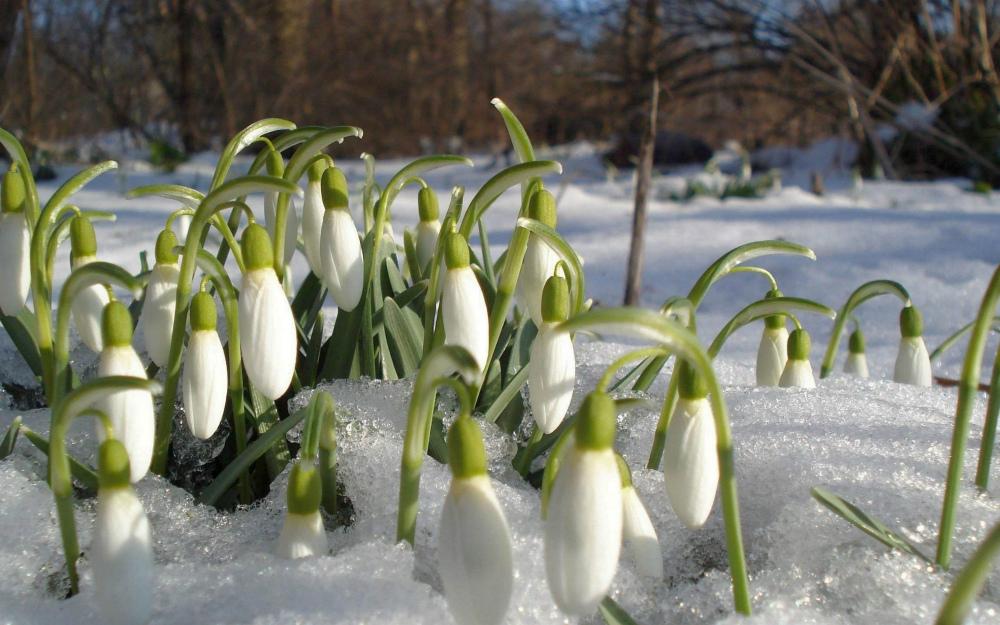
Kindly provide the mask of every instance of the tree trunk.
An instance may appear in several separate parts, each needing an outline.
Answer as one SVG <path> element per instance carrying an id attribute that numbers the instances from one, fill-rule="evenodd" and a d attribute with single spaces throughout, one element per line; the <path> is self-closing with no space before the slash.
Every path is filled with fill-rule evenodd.
<path id="1" fill-rule="evenodd" d="M 625 305 L 639 305 L 641 290 L 641 280 L 644 252 L 644 238 L 649 190 L 651 179 L 655 142 L 659 93 L 659 81 L 655 74 L 652 80 L 648 124 L 642 136 L 636 174 L 636 180 L 631 242 L 628 264 L 624 301 Z"/>

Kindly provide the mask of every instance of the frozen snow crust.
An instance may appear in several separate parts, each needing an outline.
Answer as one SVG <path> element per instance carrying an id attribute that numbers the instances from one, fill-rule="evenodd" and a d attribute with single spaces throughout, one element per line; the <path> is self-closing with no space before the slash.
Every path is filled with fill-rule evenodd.
<path id="1" fill-rule="evenodd" d="M 703 529 L 687 531 L 669 509 L 661 473 L 644 469 L 666 376 L 651 389 L 652 406 L 622 415 L 617 445 L 633 469 L 634 482 L 660 536 L 665 575 L 661 583 L 641 578 L 625 550 L 611 595 L 641 623 L 902 624 L 931 623 L 955 572 L 938 572 L 910 556 L 890 552 L 812 501 L 808 489 L 819 484 L 857 504 L 933 555 L 956 398 L 954 389 L 926 389 L 833 376 L 814 390 L 754 388 L 752 366 L 760 325 L 737 332 L 716 363 L 731 413 L 744 535 L 755 615 L 748 620 L 733 614 L 719 505 Z M 396 502 L 403 427 L 410 388 L 409 382 L 344 381 L 324 386 L 338 402 L 340 477 L 354 506 L 354 524 L 329 533 L 332 556 L 287 562 L 270 554 L 283 514 L 285 476 L 260 504 L 229 514 L 195 504 L 187 492 L 151 475 L 136 487 L 153 527 L 158 577 L 153 622 L 161 625 L 334 623 L 435 624 L 451 622 L 436 570 L 436 531 L 449 477 L 447 469 L 428 457 L 424 465 L 415 550 L 394 545 Z M 644 305 L 657 306 L 668 295 L 684 293 L 708 263 L 735 245 L 760 238 L 785 238 L 815 248 L 818 262 L 776 257 L 758 261 L 777 275 L 785 294 L 810 297 L 837 308 L 855 286 L 874 278 L 902 281 L 923 311 L 930 348 L 973 315 L 995 264 L 1000 202 L 960 192 L 957 183 L 868 184 L 857 199 L 846 191 L 818 199 L 794 187 L 760 200 L 699 200 L 681 206 L 653 201 L 647 243 Z M 79 501 L 77 519 L 83 551 L 81 595 L 59 601 L 62 557 L 51 494 L 44 482 L 44 458 L 22 439 L 13 455 L 0 464 L 0 623 L 48 625 L 101 623 L 92 592 L 92 571 L 86 556 L 94 518 L 94 499 Z M 631 196 L 629 182 L 605 182 L 594 169 L 593 152 L 579 146 L 563 157 L 568 172 L 581 171 L 560 199 L 559 228 L 585 259 L 589 294 L 609 305 L 620 300 Z M 509 467 L 515 443 L 493 427 L 484 426 L 491 476 L 513 533 L 515 577 L 508 624 L 570 623 L 554 606 L 545 582 L 538 494 Z M 140 249 L 152 249 L 153 234 L 172 205 L 154 200 L 124 201 L 119 192 L 151 181 L 205 185 L 211 166 L 198 160 L 169 177 L 135 172 L 99 179 L 76 199 L 83 208 L 120 209 L 117 225 L 98 223 L 99 255 L 135 271 Z M 977 496 L 971 483 L 985 403 L 981 397 L 975 409 L 956 530 L 953 571 L 961 567 L 989 528 L 1000 520 L 1000 471 L 994 466 L 990 492 Z M 882 297 L 860 309 L 873 378 L 887 378 L 896 352 L 898 303 Z M 707 341 L 732 313 L 768 290 L 759 277 L 727 276 L 705 300 L 698 327 Z M 573 410 L 607 364 L 627 347 L 577 338 L 578 376 Z M 1000 623 L 1000 573 L 993 573 L 968 622 Z M 517 200 L 504 196 L 486 219 L 498 246 L 509 236 Z M 31 380 L 0 332 L 0 377 L 25 386 Z M 206 442 L 185 439 L 174 446 L 194 462 L 208 462 L 220 449 L 225 432 Z M 456 183 L 476 188 L 492 171 L 429 176 L 440 198 Z M 72 429 L 69 452 L 92 463 L 95 449 L 90 422 Z M 48 412 L 0 410 L 0 426 L 5 429 L 17 414 L 39 433 L 47 432 Z M 831 324 L 802 316 L 814 339 L 812 363 L 816 370 Z M 405 191 L 393 210 L 400 227 L 416 223 L 416 192 Z M 964 340 L 934 372 L 956 377 Z M 85 377 L 94 375 L 81 350 L 76 350 L 77 368 Z M 360 163 L 342 160 L 351 181 L 359 179 Z M 383 178 L 400 163 L 382 162 L 377 175 Z M 296 258 L 296 276 L 305 276 L 304 259 Z M 311 390 L 294 399 L 304 405 Z"/>

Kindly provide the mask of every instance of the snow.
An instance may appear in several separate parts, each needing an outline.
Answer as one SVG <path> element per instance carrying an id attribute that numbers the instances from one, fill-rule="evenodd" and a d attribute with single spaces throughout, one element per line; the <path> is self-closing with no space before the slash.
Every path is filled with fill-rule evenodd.
<path id="1" fill-rule="evenodd" d="M 644 469 L 665 383 L 662 376 L 650 393 L 651 406 L 622 415 L 618 441 L 660 539 L 666 577 L 661 583 L 640 577 L 625 550 L 611 595 L 641 623 L 880 624 L 931 623 L 955 573 L 938 571 L 907 555 L 890 552 L 810 499 L 809 488 L 824 485 L 898 530 L 926 553 L 933 555 L 956 398 L 953 388 L 918 389 L 888 382 L 898 340 L 898 301 L 880 297 L 857 311 L 867 337 L 872 382 L 835 375 L 814 390 L 753 388 L 753 365 L 760 325 L 734 334 L 716 364 L 732 419 L 741 508 L 755 614 L 750 620 L 733 614 L 719 504 L 704 529 L 687 530 L 669 509 L 661 473 Z M 287 562 L 270 554 L 282 522 L 285 475 L 262 503 L 230 514 L 195 504 L 188 493 L 152 475 L 136 488 L 154 528 L 157 585 L 153 624 L 451 623 L 436 570 L 436 532 L 450 473 L 428 457 L 424 463 L 415 550 L 394 545 L 400 451 L 411 382 L 353 380 L 324 385 L 338 403 L 340 476 L 354 507 L 354 523 L 329 532 L 332 556 Z M 863 191 L 851 191 L 847 172 L 828 177 L 828 195 L 818 198 L 788 181 L 807 180 L 806 169 L 784 171 L 785 189 L 758 200 L 699 198 L 685 204 L 652 200 L 647 231 L 643 305 L 655 307 L 670 295 L 685 293 L 707 264 L 734 246 L 758 239 L 781 238 L 811 246 L 819 260 L 772 256 L 756 262 L 774 272 L 785 294 L 813 298 L 837 309 L 856 285 L 883 277 L 903 282 L 924 314 L 926 341 L 931 348 L 974 315 L 996 262 L 1000 204 L 994 198 L 964 192 L 961 180 L 915 184 L 866 181 Z M 58 601 L 62 555 L 51 495 L 44 482 L 44 458 L 22 438 L 0 468 L 0 621 L 27 625 L 100 623 L 86 553 L 93 523 L 94 500 L 79 501 L 76 518 L 83 548 L 81 595 Z M 606 306 L 620 303 L 630 225 L 631 180 L 608 180 L 588 145 L 574 145 L 560 151 L 569 183 L 548 182 L 560 198 L 559 229 L 585 260 L 588 295 Z M 484 424 L 492 478 L 512 530 L 516 574 L 508 624 L 567 623 L 550 598 L 545 582 L 538 494 L 509 467 L 516 441 Z M 211 178 L 212 159 L 206 155 L 165 176 L 128 160 L 120 173 L 99 178 L 75 198 L 84 209 L 115 209 L 118 224 L 97 223 L 101 257 L 137 271 L 139 251 L 151 249 L 170 202 L 155 199 L 125 200 L 120 193 L 143 183 L 176 182 L 204 187 Z M 955 571 L 1000 516 L 1000 470 L 994 468 L 990 492 L 977 496 L 971 483 L 985 403 L 981 396 L 974 413 L 955 537 Z M 698 317 L 701 336 L 707 342 L 735 310 L 763 296 L 769 286 L 760 278 L 745 274 L 725 278 L 709 294 Z M 578 377 L 573 409 L 595 383 L 604 366 L 628 346 L 577 338 Z M 473 169 L 450 168 L 427 176 L 443 205 L 453 184 L 465 184 L 468 198 L 495 170 L 485 170 L 486 157 Z M 502 197 L 486 216 L 495 258 L 510 235 L 518 200 L 513 192 Z M 992 575 L 969 621 L 994 624 L 1000 617 L 1000 574 Z M 32 382 L 0 332 L 0 381 L 26 386 Z M 39 433 L 47 432 L 47 410 L 13 411 L 0 395 L 0 427 L 5 429 L 17 414 Z M 408 186 L 393 207 L 396 233 L 416 224 L 416 190 Z M 185 437 L 176 452 L 205 463 L 220 450 L 225 432 L 204 443 Z M 71 431 L 69 450 L 84 460 L 94 459 L 93 425 L 80 422 Z M 801 320 L 813 335 L 812 363 L 816 370 L 832 323 L 804 314 Z M 936 368 L 936 374 L 958 376 L 963 341 Z M 360 160 L 338 159 L 356 193 L 364 171 Z M 72 356 L 86 376 L 94 357 L 78 346 Z M 403 162 L 378 162 L 377 178 L 384 182 Z M 67 251 L 58 260 L 61 281 L 68 267 Z M 305 262 L 297 256 L 294 274 L 305 276 Z M 60 183 L 74 170 L 60 167 Z M 304 405 L 309 390 L 291 402 Z M 56 188 L 46 182 L 43 198 Z"/>

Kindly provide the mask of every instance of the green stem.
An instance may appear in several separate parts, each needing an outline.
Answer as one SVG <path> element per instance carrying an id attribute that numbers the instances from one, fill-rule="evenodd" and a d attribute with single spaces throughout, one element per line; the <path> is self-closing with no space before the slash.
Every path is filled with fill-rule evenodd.
<path id="1" fill-rule="evenodd" d="M 665 447 L 667 430 L 678 400 L 678 392 L 679 380 L 674 370 L 670 378 L 667 392 L 654 433 L 652 445 L 646 468 L 654 470 L 659 469 Z"/>
<path id="2" fill-rule="evenodd" d="M 985 583 L 993 565 L 993 561 L 1000 555 L 1000 524 L 996 524 L 973 554 L 970 560 L 957 577 L 943 604 L 934 625 L 962 625 L 977 596 Z"/>
<path id="3" fill-rule="evenodd" d="M 874 280 L 859 286 L 848 298 L 838 313 L 833 328 L 821 366 L 820 378 L 824 378 L 832 373 L 839 346 L 840 338 L 844 327 L 853 310 L 865 301 L 884 294 L 891 294 L 900 299 L 904 306 L 909 306 L 911 302 L 909 295 L 905 288 L 897 282 L 886 280 Z"/>
<path id="4" fill-rule="evenodd" d="M 660 356 L 664 356 L 668 353 L 662 348 L 655 347 L 635 350 L 628 352 L 611 363 L 605 370 L 598 382 L 595 388 L 596 391 L 606 392 L 613 380 L 617 371 L 626 365 L 637 360 L 642 360 L 649 358 Z"/>
<path id="5" fill-rule="evenodd" d="M 951 545 L 955 522 L 965 448 L 969 430 L 971 415 L 975 402 L 981 370 L 981 363 L 987 338 L 1000 294 L 1000 266 L 992 277 L 981 304 L 966 352 L 960 381 L 947 478 L 940 523 L 936 560 L 941 567 L 946 568 L 950 565 Z"/>
<path id="6" fill-rule="evenodd" d="M 977 321 L 973 320 L 968 323 L 957 330 L 953 334 L 948 337 L 930 353 L 929 358 L 931 362 L 936 361 L 959 340 L 962 336 L 970 331 Z M 1000 329 L 1000 317 L 994 317 L 993 322 L 993 330 Z"/>
<path id="7" fill-rule="evenodd" d="M 976 476 L 976 486 L 984 492 L 988 486 L 991 462 L 996 439 L 996 433 L 998 421 L 998 415 L 1000 415 L 1000 347 L 998 347 L 993 364 L 987 409 L 984 424 Z"/>

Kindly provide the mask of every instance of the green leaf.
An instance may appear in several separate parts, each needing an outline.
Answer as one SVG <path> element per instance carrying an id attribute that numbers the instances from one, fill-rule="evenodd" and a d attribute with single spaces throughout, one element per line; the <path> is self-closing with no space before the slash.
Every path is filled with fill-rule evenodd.
<path id="1" fill-rule="evenodd" d="M 807 299 L 792 297 L 776 297 L 759 300 L 747 306 L 736 314 L 731 319 L 719 332 L 708 349 L 708 354 L 713 358 L 717 356 L 725 342 L 732 333 L 745 325 L 772 315 L 782 313 L 787 314 L 794 310 L 820 314 L 832 319 L 836 318 L 837 314 L 834 310 L 822 304 Z"/>
<path id="2" fill-rule="evenodd" d="M 319 377 L 319 381 L 327 381 L 335 379 L 345 379 L 350 377 L 352 364 L 357 348 L 358 340 L 357 329 L 360 325 L 360 317 L 363 307 L 359 305 L 354 310 L 346 312 L 338 309 L 331 337 L 327 340 L 324 352 L 323 363 Z"/>
<path id="3" fill-rule="evenodd" d="M 305 332 L 309 330 L 311 324 L 307 322 L 309 313 L 314 306 L 317 299 L 325 297 L 325 292 L 320 278 L 314 273 L 310 271 L 302 283 L 295 295 L 291 304 L 293 314 L 301 329 Z"/>
<path id="4" fill-rule="evenodd" d="M 67 453 L 71 475 L 79 482 L 83 485 L 85 489 L 91 492 L 96 492 L 98 487 L 98 479 L 95 471 L 85 464 L 76 459 Z M 45 455 L 48 456 L 49 450 L 49 441 L 29 428 L 22 426 L 20 430 L 24 437 Z"/>
<path id="5" fill-rule="evenodd" d="M 507 168 L 495 175 L 482 186 L 469 204 L 467 209 L 462 218 L 459 230 L 466 239 L 470 238 L 473 228 L 482 218 L 485 212 L 507 189 L 535 178 L 550 174 L 562 174 L 562 165 L 554 161 L 533 161 L 515 165 Z"/>
<path id="6" fill-rule="evenodd" d="M 293 130 L 296 126 L 293 122 L 278 118 L 266 118 L 253 123 L 248 126 L 234 136 L 227 145 L 218 161 L 210 187 L 213 190 L 223 184 L 235 158 L 240 152 L 266 134 L 281 130 Z"/>
<path id="7" fill-rule="evenodd" d="M 265 397 L 251 385 L 248 385 L 251 400 L 249 408 L 255 421 L 258 434 L 262 437 L 282 423 L 279 419 L 277 408 L 273 402 Z M 275 439 L 264 453 L 269 478 L 272 482 L 284 469 L 290 459 L 290 453 L 285 438 Z"/>
<path id="8" fill-rule="evenodd" d="M 237 481 L 240 474 L 249 469 L 251 465 L 279 444 L 284 444 L 286 434 L 307 417 L 308 409 L 304 407 L 264 432 L 239 455 L 228 464 L 219 474 L 199 495 L 197 499 L 201 504 L 212 505 Z"/>
<path id="9" fill-rule="evenodd" d="M 858 287 L 848 298 L 838 313 L 821 366 L 820 377 L 825 378 L 832 372 L 844 326 L 854 309 L 861 304 L 875 297 L 886 294 L 895 295 L 904 306 L 909 306 L 911 302 L 908 292 L 901 284 L 888 280 L 873 280 Z"/>
<path id="10" fill-rule="evenodd" d="M 776 254 L 786 254 L 802 256 L 811 260 L 816 260 L 815 252 L 804 246 L 790 242 L 778 240 L 765 240 L 745 244 L 731 250 L 718 259 L 702 274 L 689 293 L 688 298 L 696 310 L 712 285 L 721 278 L 727 275 L 735 267 L 746 261 L 762 256 Z"/>
<path id="11" fill-rule="evenodd" d="M 419 261 L 417 257 L 413 231 L 408 229 L 404 231 L 404 253 L 406 262 L 406 266 L 409 272 L 412 281 L 417 283 L 422 277 L 422 269 L 419 265 Z"/>
<path id="12" fill-rule="evenodd" d="M 132 199 L 135 198 L 153 196 L 160 197 L 176 201 L 191 208 L 196 208 L 200 202 L 204 199 L 204 194 L 194 189 L 185 186 L 174 184 L 155 184 L 137 187 L 126 193 L 126 198 Z"/>
<path id="13" fill-rule="evenodd" d="M 855 505 L 820 487 L 811 488 L 811 496 L 825 507 L 859 529 L 863 532 L 891 549 L 895 549 L 916 557 L 930 564 L 934 564 L 933 559 L 926 556 L 914 545 L 905 538 L 878 520 L 870 516 Z"/>
<path id="14" fill-rule="evenodd" d="M 389 341 L 390 348 L 402 377 L 408 377 L 419 369 L 423 347 L 422 327 L 416 314 L 411 309 L 401 309 L 391 297 L 386 297 L 383 306 L 385 330 Z M 385 359 L 387 354 L 382 354 Z"/>
<path id="15" fill-rule="evenodd" d="M 42 377 L 42 366 L 40 354 L 34 337 L 30 329 L 34 326 L 33 314 L 25 307 L 17 316 L 11 316 L 0 314 L 0 321 L 17 350 L 36 377 Z"/>
<path id="16" fill-rule="evenodd" d="M 2 460 L 10 455 L 14 450 L 19 432 L 21 427 L 22 419 L 19 415 L 13 421 L 7 430 L 2 440 L 0 440 L 0 460 Z"/>
<path id="17" fill-rule="evenodd" d="M 625 610 L 610 597 L 606 596 L 599 605 L 599 610 L 607 625 L 639 625 Z"/>
<path id="18" fill-rule="evenodd" d="M 513 377 L 497 396 L 484 415 L 484 420 L 495 423 L 502 413 L 515 397 L 519 397 L 521 389 L 527 382 L 529 370 L 529 367 L 523 366 Z"/>
<path id="19" fill-rule="evenodd" d="M 116 161 L 104 161 L 86 169 L 76 174 L 59 187 L 46 204 L 46 210 L 53 206 L 53 210 L 60 208 L 74 194 L 95 178 L 106 172 L 119 167 Z"/>
<path id="20" fill-rule="evenodd" d="M 312 159 L 333 143 L 342 143 L 346 137 L 355 137 L 360 138 L 364 135 L 361 128 L 350 126 L 340 126 L 319 131 L 301 145 L 289 160 L 283 177 L 290 182 L 296 182 L 301 178 Z"/>

